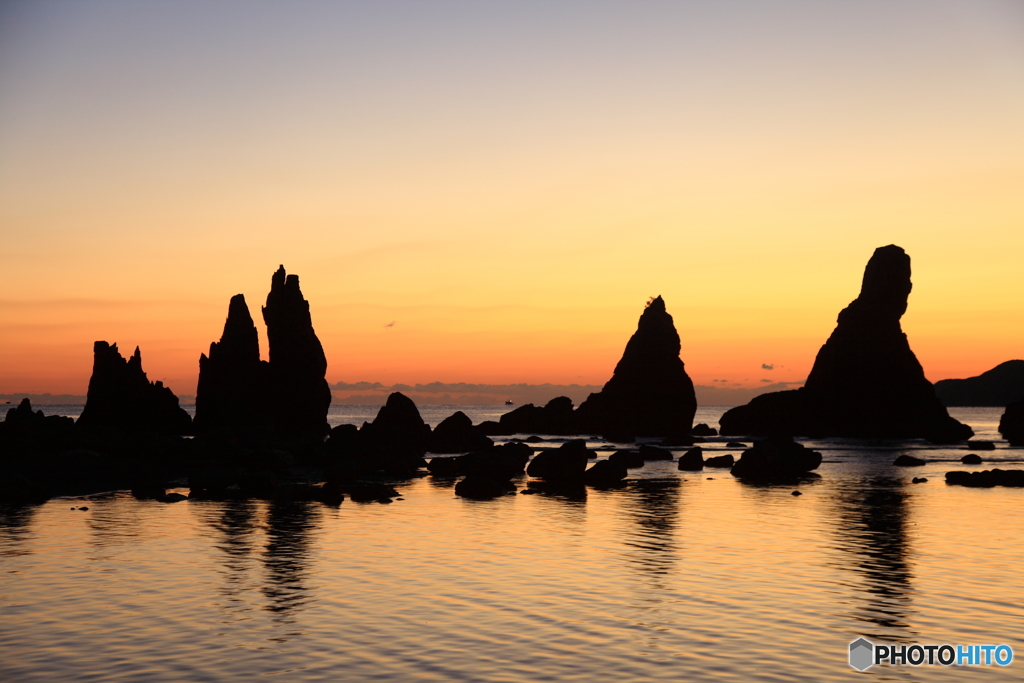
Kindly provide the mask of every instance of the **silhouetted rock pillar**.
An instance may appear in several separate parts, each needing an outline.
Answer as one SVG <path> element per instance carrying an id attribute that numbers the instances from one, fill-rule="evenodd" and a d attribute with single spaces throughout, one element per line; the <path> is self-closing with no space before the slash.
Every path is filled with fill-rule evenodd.
<path id="1" fill-rule="evenodd" d="M 614 436 L 661 436 L 690 433 L 697 404 L 693 384 L 680 357 L 681 344 L 671 316 L 667 311 L 663 299 L 659 296 L 648 303 L 639 320 L 637 329 L 630 339 L 612 377 L 598 393 L 593 394 L 576 410 L 576 425 L 579 432 L 594 432 Z"/>
<path id="2" fill-rule="evenodd" d="M 281 432 L 327 434 L 329 429 L 326 417 L 332 394 L 326 380 L 327 361 L 322 346 L 313 329 L 308 302 L 302 297 L 297 274 L 287 275 L 282 265 L 273 275 L 271 290 L 262 311 L 267 327 L 269 350 L 270 397 L 278 407 L 274 420 L 275 425 Z"/>
<path id="3" fill-rule="evenodd" d="M 136 347 L 134 355 L 126 360 L 120 354 L 116 344 L 111 345 L 104 341 L 94 343 L 94 364 L 87 395 L 87 402 L 77 422 L 78 427 L 112 427 L 130 431 L 145 431 L 168 434 L 191 434 L 191 417 L 179 406 L 177 397 L 159 381 L 150 383 L 143 369 L 140 349 Z"/>
<path id="4" fill-rule="evenodd" d="M 260 359 L 258 334 L 243 295 L 239 294 L 231 298 L 228 314 L 220 341 L 211 343 L 209 355 L 202 354 L 199 363 L 199 374 L 194 425 L 197 432 L 221 428 L 248 428 L 266 425 L 269 417 L 267 386 L 269 379 L 269 365 Z"/>
<path id="5" fill-rule="evenodd" d="M 820 350 L 804 387 L 799 390 L 760 395 L 749 404 L 728 411 L 720 420 L 722 434 L 773 434 L 866 438 L 928 438 L 936 441 L 953 442 L 969 438 L 974 431 L 949 416 L 926 377 L 901 328 L 900 319 L 905 312 L 912 287 L 910 257 L 898 246 L 891 245 L 876 249 L 865 269 L 860 295 L 839 314 L 836 328 Z"/>

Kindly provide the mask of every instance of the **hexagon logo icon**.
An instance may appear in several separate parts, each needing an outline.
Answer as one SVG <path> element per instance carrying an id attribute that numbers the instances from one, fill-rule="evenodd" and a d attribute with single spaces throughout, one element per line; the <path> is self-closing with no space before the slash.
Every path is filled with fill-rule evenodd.
<path id="1" fill-rule="evenodd" d="M 859 671 L 864 671 L 873 665 L 873 645 L 866 638 L 861 637 L 849 644 L 849 663 L 851 667 Z"/>

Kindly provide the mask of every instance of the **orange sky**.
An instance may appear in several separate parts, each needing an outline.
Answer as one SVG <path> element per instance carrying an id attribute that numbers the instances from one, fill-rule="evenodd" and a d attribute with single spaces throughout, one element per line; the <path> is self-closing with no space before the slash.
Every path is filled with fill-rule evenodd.
<path id="1" fill-rule="evenodd" d="M 604 4 L 422 3 L 40 3 L 0 7 L 0 360 L 0 392 L 85 393 L 94 339 L 141 347 L 150 379 L 163 379 L 179 394 L 194 394 L 198 355 L 220 336 L 229 296 L 242 291 L 256 320 L 278 263 L 299 275 L 335 381 L 604 383 L 649 296 L 662 294 L 681 334 L 686 367 L 697 384 L 803 380 L 841 308 L 856 296 L 864 265 L 875 247 L 895 242 L 913 257 L 914 289 L 904 327 L 930 379 L 969 376 L 1024 353 L 1024 125 L 1024 8 L 1015 3 L 686 3 Z"/>

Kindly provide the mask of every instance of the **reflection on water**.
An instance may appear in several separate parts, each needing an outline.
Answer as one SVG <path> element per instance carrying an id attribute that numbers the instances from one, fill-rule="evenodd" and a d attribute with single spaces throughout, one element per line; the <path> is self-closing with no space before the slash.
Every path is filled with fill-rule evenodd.
<path id="1" fill-rule="evenodd" d="M 628 495 L 623 497 L 624 510 L 632 523 L 627 529 L 623 544 L 630 550 L 626 557 L 627 567 L 636 568 L 645 578 L 654 579 L 653 586 L 661 588 L 664 584 L 665 576 L 671 572 L 677 562 L 676 547 L 676 529 L 679 523 L 681 483 L 680 479 L 635 480 L 629 488 Z"/>
<path id="2" fill-rule="evenodd" d="M 29 554 L 31 551 L 27 543 L 30 537 L 29 528 L 34 513 L 37 507 L 33 505 L 17 506 L 0 505 L 0 557 L 16 557 L 22 555 Z"/>
<path id="3" fill-rule="evenodd" d="M 312 588 L 306 585 L 312 545 L 311 532 L 319 524 L 321 507 L 318 503 L 285 501 L 273 501 L 267 507 L 267 543 L 263 556 L 266 578 L 262 591 L 270 602 L 266 609 L 279 614 L 283 622 L 293 616 L 288 613 L 301 609 L 311 600 Z"/>
<path id="4" fill-rule="evenodd" d="M 755 486 L 739 483 L 725 471 L 680 475 L 673 462 L 655 462 L 631 472 L 625 487 L 519 494 L 485 502 L 457 499 L 451 489 L 454 480 L 416 479 L 401 487 L 404 500 L 389 505 L 345 503 L 335 509 L 308 502 L 190 501 L 167 505 L 123 495 L 101 500 L 55 500 L 38 507 L 0 509 L 0 681 L 93 681 L 244 680 L 275 676 L 280 680 L 483 681 L 713 681 L 850 680 L 846 646 L 855 637 L 904 642 L 1009 642 L 1020 651 L 1024 550 L 1014 539 L 1024 524 L 1024 490 L 949 488 L 941 475 L 963 452 L 930 449 L 931 464 L 911 472 L 891 466 L 895 454 L 845 446 L 827 453 L 818 479 L 793 485 Z M 877 668 L 860 675 L 870 678 L 958 681 L 962 671 Z M 976 670 L 988 682 L 1020 679 L 1015 668 Z M 910 476 L 927 476 L 929 483 L 911 485 Z"/>
<path id="5" fill-rule="evenodd" d="M 249 611 L 249 603 L 244 594 L 256 583 L 251 575 L 253 563 L 252 557 L 256 541 L 255 536 L 258 529 L 257 516 L 258 510 L 256 501 L 244 500 L 224 501 L 220 512 L 213 506 L 196 506 L 206 514 L 205 522 L 221 536 L 214 541 L 214 546 L 223 553 L 222 558 L 224 584 L 219 590 L 227 602 L 225 606 L 230 610 Z"/>
<path id="6" fill-rule="evenodd" d="M 907 535 L 909 497 L 902 480 L 890 477 L 875 477 L 836 488 L 836 494 L 833 498 L 837 547 L 850 557 L 850 561 L 838 564 L 840 569 L 851 573 L 859 584 L 858 591 L 862 603 L 852 617 L 878 627 L 862 635 L 885 641 L 904 641 L 914 633 L 910 630 L 912 611 L 912 577 L 909 542 Z"/>

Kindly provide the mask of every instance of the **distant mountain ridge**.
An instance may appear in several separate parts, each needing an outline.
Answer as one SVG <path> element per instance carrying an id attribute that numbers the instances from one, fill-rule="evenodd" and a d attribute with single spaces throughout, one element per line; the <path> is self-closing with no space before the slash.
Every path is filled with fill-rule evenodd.
<path id="1" fill-rule="evenodd" d="M 946 406 L 986 406 L 1003 407 L 1024 397 L 1024 360 L 1011 360 L 1000 364 L 976 377 L 942 380 L 935 383 L 935 391 L 940 401 Z"/>

